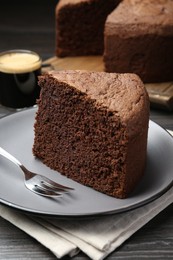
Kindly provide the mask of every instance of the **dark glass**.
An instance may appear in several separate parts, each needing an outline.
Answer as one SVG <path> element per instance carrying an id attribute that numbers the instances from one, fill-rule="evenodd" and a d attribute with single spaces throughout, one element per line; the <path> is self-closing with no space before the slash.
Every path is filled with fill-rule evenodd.
<path id="1" fill-rule="evenodd" d="M 37 59 L 37 65 L 34 61 L 33 65 L 33 69 L 32 71 L 32 66 L 30 63 L 28 67 L 28 73 L 27 70 L 27 66 L 26 64 L 26 69 L 22 69 L 24 70 L 24 72 L 19 72 L 21 73 L 15 72 L 15 67 L 13 72 L 11 71 L 8 72 L 8 68 L 3 69 L 0 63 L 0 103 L 5 106 L 13 108 L 20 108 L 32 106 L 37 103 L 36 102 L 37 98 L 38 99 L 40 91 L 40 87 L 38 85 L 38 77 L 41 73 L 41 61 Z M 30 53 L 28 50 L 26 54 Z M 39 58 L 40 60 L 39 56 L 35 56 Z"/>
<path id="2" fill-rule="evenodd" d="M 0 72 L 0 85 L 1 83 L 0 90 L 0 103 L 5 106 L 14 108 L 18 108 L 31 106 L 35 104 L 40 92 L 40 88 L 37 83 L 38 78 L 38 74 L 39 76 L 41 72 L 40 68 L 39 70 L 36 70 L 33 72 L 21 74 L 12 74 L 8 73 Z"/>

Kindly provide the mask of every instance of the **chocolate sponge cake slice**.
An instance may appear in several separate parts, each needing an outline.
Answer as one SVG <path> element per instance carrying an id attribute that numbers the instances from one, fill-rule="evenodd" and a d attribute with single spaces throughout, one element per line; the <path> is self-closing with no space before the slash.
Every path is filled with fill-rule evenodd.
<path id="1" fill-rule="evenodd" d="M 148 126 L 149 116 L 149 101 L 147 93 L 144 86 L 139 77 L 134 74 L 121 74 L 101 72 L 73 71 L 52 71 L 45 75 L 42 75 L 39 79 L 39 84 L 41 87 L 41 94 L 38 103 L 38 110 L 34 127 L 35 129 L 35 136 L 33 148 L 34 155 L 42 160 L 47 166 L 80 183 L 91 187 L 96 190 L 118 198 L 125 198 L 134 189 L 144 173 L 146 159 Z"/>

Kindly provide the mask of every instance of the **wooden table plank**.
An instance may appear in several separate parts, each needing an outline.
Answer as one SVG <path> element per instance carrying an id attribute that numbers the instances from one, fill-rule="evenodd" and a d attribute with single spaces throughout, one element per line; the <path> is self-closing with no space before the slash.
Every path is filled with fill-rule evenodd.
<path id="1" fill-rule="evenodd" d="M 104 67 L 103 63 L 102 56 L 83 56 L 79 57 L 66 57 L 62 58 L 54 57 L 51 58 L 46 60 L 45 63 L 50 63 L 54 69 L 59 70 L 80 70 L 99 71 L 104 71 Z"/>

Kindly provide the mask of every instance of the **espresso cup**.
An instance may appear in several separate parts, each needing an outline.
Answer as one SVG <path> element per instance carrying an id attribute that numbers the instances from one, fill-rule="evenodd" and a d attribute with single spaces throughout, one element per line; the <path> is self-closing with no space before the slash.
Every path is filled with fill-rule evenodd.
<path id="1" fill-rule="evenodd" d="M 42 62 L 40 57 L 37 53 L 27 50 L 11 50 L 4 52 L 0 53 L 0 104 L 7 107 L 16 108 L 21 108 L 33 106 L 35 104 L 40 92 L 40 88 L 37 83 L 38 81 L 38 77 L 41 73 L 41 64 Z"/>

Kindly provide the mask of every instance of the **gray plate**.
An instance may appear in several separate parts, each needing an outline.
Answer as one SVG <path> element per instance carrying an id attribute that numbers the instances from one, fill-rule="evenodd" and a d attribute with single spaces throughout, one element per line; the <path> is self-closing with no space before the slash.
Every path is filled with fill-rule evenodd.
<path id="1" fill-rule="evenodd" d="M 48 168 L 33 156 L 32 151 L 33 140 L 34 136 L 33 127 L 36 110 L 35 108 L 22 111 L 0 119 L 0 145 L 19 159 L 27 167 L 31 170 L 42 174 L 51 178 L 56 181 L 75 188 L 76 190 L 62 196 L 62 198 L 51 199 L 39 196 L 26 189 L 23 182 L 23 176 L 19 168 L 0 156 L 0 202 L 16 209 L 22 210 L 28 213 L 41 214 L 52 216 L 90 216 L 98 214 L 106 214 L 122 212 L 145 204 L 159 196 L 167 190 L 172 185 L 173 179 L 173 138 L 161 127 L 151 121 L 149 128 L 147 168 L 144 176 L 137 188 L 129 198 L 125 199 L 117 199 L 100 193 L 71 180 Z"/>

